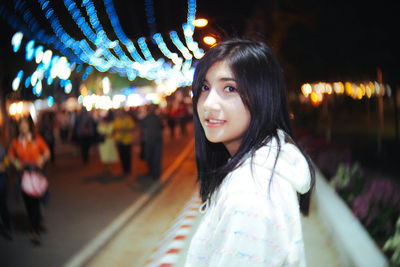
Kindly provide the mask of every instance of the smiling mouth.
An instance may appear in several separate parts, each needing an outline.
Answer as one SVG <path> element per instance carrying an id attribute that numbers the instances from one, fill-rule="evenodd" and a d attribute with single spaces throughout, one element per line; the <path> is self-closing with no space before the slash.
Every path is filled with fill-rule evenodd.
<path id="1" fill-rule="evenodd" d="M 225 120 L 209 119 L 205 119 L 205 124 L 209 127 L 215 127 L 223 125 L 226 121 Z"/>

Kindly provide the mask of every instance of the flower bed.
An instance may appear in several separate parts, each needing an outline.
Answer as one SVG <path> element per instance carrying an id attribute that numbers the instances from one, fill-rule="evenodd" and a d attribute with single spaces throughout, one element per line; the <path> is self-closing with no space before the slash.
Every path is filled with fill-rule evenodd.
<path id="1" fill-rule="evenodd" d="M 312 158 L 316 165 L 332 188 L 345 203 L 355 218 L 357 218 L 378 247 L 391 262 L 392 266 L 400 266 L 400 182 L 392 175 L 388 175 L 380 170 L 386 167 L 376 168 L 376 163 L 374 167 L 364 162 L 366 169 L 357 158 L 373 158 L 373 154 L 357 151 L 353 143 L 338 143 L 328 145 L 323 137 L 310 134 L 310 132 L 305 131 L 302 133 L 298 134 L 300 144 Z"/>
<path id="2" fill-rule="evenodd" d="M 395 251 L 400 251 L 400 242 L 395 242 L 385 247 L 385 244 L 391 237 L 393 241 L 396 230 L 396 223 L 400 215 L 400 184 L 393 179 L 385 177 L 374 176 L 366 174 L 362 169 L 360 164 L 356 162 L 352 165 L 342 163 L 338 166 L 336 174 L 331 179 L 330 184 L 348 205 L 351 209 L 353 213 L 360 221 L 377 244 L 385 253 L 387 257 L 391 259 L 391 263 L 395 266 L 400 266 L 400 258 Z"/>

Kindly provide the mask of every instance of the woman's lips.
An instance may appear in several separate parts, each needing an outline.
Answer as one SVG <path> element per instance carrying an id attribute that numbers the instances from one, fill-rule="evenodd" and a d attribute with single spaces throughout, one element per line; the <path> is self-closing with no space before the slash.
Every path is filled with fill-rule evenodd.
<path id="1" fill-rule="evenodd" d="M 226 122 L 225 120 L 211 119 L 205 119 L 205 123 L 207 127 L 216 127 L 221 126 Z"/>

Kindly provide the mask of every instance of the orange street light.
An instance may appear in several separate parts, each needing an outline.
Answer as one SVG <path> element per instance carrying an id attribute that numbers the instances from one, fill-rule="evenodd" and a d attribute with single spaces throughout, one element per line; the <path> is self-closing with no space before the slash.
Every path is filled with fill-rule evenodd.
<path id="1" fill-rule="evenodd" d="M 204 27 L 208 24 L 208 20 L 203 18 L 199 18 L 199 19 L 194 20 L 194 26 L 197 27 Z"/>
<path id="2" fill-rule="evenodd" d="M 212 36 L 206 36 L 203 38 L 203 42 L 206 44 L 211 46 L 215 44 L 216 42 L 216 38 Z"/>

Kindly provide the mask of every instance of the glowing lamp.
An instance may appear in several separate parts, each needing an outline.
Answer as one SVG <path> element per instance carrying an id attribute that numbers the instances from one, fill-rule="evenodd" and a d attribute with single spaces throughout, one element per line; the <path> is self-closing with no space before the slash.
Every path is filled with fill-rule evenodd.
<path id="1" fill-rule="evenodd" d="M 307 97 L 312 91 L 312 86 L 308 83 L 302 85 L 301 90 L 304 96 Z"/>
<path id="2" fill-rule="evenodd" d="M 208 20 L 203 18 L 201 18 L 194 20 L 194 22 L 193 23 L 195 27 L 204 27 L 208 24 Z"/>
<path id="3" fill-rule="evenodd" d="M 311 104 L 314 106 L 318 106 L 322 101 L 323 97 L 322 98 L 322 94 L 319 94 L 315 92 L 312 92 L 310 95 Z"/>
<path id="4" fill-rule="evenodd" d="M 205 36 L 203 39 L 204 43 L 211 46 L 212 44 L 213 46 L 216 42 L 216 38 L 215 38 L 211 36 Z"/>

